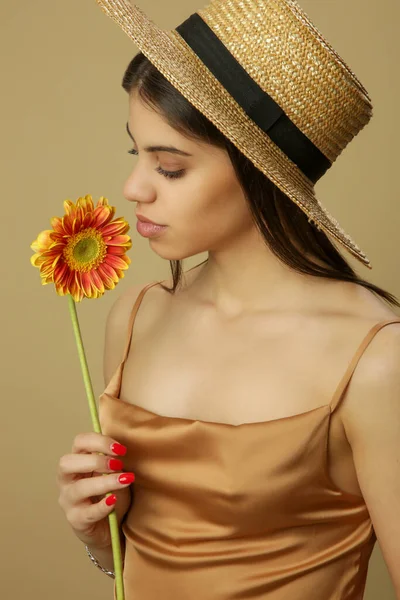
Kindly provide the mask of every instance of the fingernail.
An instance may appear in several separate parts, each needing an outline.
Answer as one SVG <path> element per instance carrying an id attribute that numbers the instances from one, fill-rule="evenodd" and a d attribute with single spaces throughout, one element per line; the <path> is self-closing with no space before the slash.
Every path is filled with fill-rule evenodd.
<path id="1" fill-rule="evenodd" d="M 131 483 L 135 480 L 135 476 L 134 473 L 128 472 L 129 473 L 124 473 L 119 476 L 118 478 L 119 482 L 123 484 L 127 484 Z"/>
<path id="2" fill-rule="evenodd" d="M 127 450 L 126 446 L 123 445 L 119 443 L 116 442 L 111 445 L 111 451 L 120 456 L 124 456 L 126 454 Z"/>
<path id="3" fill-rule="evenodd" d="M 105 502 L 108 506 L 110 506 L 116 503 L 117 498 L 115 494 L 111 494 L 110 496 L 106 497 Z"/>
<path id="4" fill-rule="evenodd" d="M 108 465 L 111 470 L 118 471 L 122 471 L 123 469 L 123 462 L 119 459 L 112 459 L 114 458 L 110 459 Z"/>

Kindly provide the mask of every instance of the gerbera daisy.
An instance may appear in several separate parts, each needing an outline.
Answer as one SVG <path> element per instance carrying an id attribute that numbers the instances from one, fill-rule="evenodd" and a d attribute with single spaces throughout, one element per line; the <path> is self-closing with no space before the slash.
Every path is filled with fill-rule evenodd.
<path id="1" fill-rule="evenodd" d="M 103 295 L 105 291 L 113 289 L 120 279 L 124 277 L 124 273 L 131 261 L 125 253 L 132 245 L 131 238 L 126 234 L 130 227 L 124 218 L 113 219 L 115 212 L 115 207 L 109 205 L 107 198 L 101 196 L 95 208 L 90 194 L 79 198 L 75 204 L 69 200 L 64 201 L 65 214 L 62 218 L 54 216 L 51 220 L 52 230 L 42 231 L 30 247 L 36 252 L 31 258 L 32 265 L 39 268 L 43 286 L 53 282 L 59 295 L 71 294 L 75 301 L 80 301 L 84 298 L 97 298 Z"/>

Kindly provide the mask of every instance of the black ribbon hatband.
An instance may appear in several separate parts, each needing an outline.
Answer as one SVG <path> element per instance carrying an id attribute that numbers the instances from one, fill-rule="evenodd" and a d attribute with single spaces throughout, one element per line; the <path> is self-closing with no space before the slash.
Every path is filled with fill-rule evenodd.
<path id="1" fill-rule="evenodd" d="M 332 165 L 331 161 L 307 138 L 289 118 L 275 100 L 256 83 L 199 15 L 194 13 L 175 29 L 245 112 L 299 168 L 313 184 L 317 182 Z"/>

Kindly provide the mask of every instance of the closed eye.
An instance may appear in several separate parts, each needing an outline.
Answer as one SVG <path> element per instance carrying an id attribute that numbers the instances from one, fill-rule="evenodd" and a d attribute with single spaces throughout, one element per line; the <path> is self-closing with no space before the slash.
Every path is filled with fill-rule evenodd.
<path id="1" fill-rule="evenodd" d="M 179 178 L 183 176 L 185 172 L 185 168 L 177 171 L 167 171 L 161 168 L 162 167 L 157 167 L 155 170 L 162 175 L 167 178 L 175 179 Z M 137 155 L 138 155 L 138 152 L 133 148 L 127 152 L 130 154 Z"/>

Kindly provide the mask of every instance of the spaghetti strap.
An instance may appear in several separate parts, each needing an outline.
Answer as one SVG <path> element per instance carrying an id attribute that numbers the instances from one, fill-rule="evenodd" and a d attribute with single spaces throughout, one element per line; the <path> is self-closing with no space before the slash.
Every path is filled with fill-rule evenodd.
<path id="1" fill-rule="evenodd" d="M 161 283 L 160 281 L 156 281 L 148 284 L 144 286 L 138 295 L 136 300 L 134 304 L 129 318 L 128 327 L 127 337 L 124 350 L 123 357 L 121 363 L 122 364 L 124 363 L 127 357 L 129 351 L 134 323 L 136 316 L 138 310 L 145 293 L 150 288 Z"/>
<path id="2" fill-rule="evenodd" d="M 359 361 L 364 352 L 378 331 L 387 325 L 394 323 L 400 323 L 400 318 L 387 320 L 375 324 L 369 331 L 362 341 L 357 350 L 337 388 L 330 404 L 332 414 L 344 396 L 344 393 L 349 383 Z"/>

